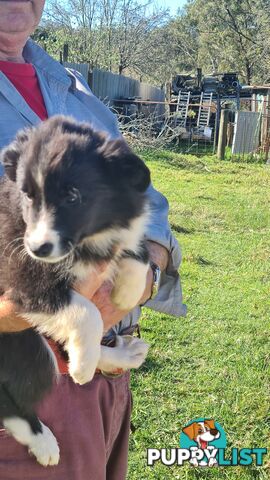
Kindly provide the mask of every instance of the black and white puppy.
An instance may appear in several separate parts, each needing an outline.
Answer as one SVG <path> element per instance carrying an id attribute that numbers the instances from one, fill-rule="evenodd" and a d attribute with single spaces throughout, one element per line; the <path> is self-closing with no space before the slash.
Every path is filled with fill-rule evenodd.
<path id="1" fill-rule="evenodd" d="M 116 368 L 138 368 L 144 360 L 148 347 L 142 340 L 136 339 L 126 343 L 120 336 L 115 349 L 100 345 L 103 332 L 103 323 L 99 312 L 94 304 L 71 289 L 74 281 L 83 280 L 102 261 L 108 261 L 110 266 L 103 275 L 114 279 L 113 300 L 121 309 L 130 309 L 137 304 L 144 291 L 148 266 L 148 257 L 144 241 L 145 228 L 148 217 L 148 207 L 145 193 L 150 181 L 149 170 L 139 158 L 133 153 L 122 139 L 109 140 L 105 134 L 97 133 L 87 124 L 79 124 L 70 118 L 58 116 L 50 119 L 36 128 L 19 133 L 13 143 L 1 152 L 1 160 L 5 167 L 5 176 L 0 181 L 0 292 L 9 292 L 9 297 L 20 306 L 21 313 L 35 328 L 19 333 L 0 335 L 0 418 L 11 435 L 30 450 L 42 465 L 56 465 L 59 460 L 59 449 L 55 438 L 50 430 L 40 422 L 35 413 L 35 406 L 52 386 L 57 363 L 41 334 L 45 334 L 64 344 L 69 356 L 69 371 L 75 382 L 82 384 L 91 380 L 97 366 L 103 370 L 110 371 Z"/>

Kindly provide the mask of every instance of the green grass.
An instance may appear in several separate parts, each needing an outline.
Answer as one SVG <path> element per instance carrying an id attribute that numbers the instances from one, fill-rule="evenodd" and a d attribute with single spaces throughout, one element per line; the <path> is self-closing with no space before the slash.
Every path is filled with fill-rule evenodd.
<path id="1" fill-rule="evenodd" d="M 265 163 L 266 161 L 266 156 L 265 152 L 259 152 L 255 153 L 253 152 L 246 154 L 232 154 L 232 148 L 227 146 L 225 152 L 225 160 L 235 162 L 239 162 L 239 161 L 247 163 Z"/>
<path id="2" fill-rule="evenodd" d="M 182 247 L 183 258 L 181 273 L 185 302 L 188 306 L 187 318 L 174 318 L 145 309 L 141 323 L 143 336 L 152 346 L 146 363 L 139 371 L 132 374 L 132 387 L 134 400 L 133 421 L 136 431 L 131 435 L 128 480 L 207 479 L 270 479 L 270 458 L 267 457 L 263 467 L 236 467 L 212 469 L 194 469 L 190 467 L 166 467 L 159 464 L 152 468 L 146 465 L 146 448 L 178 447 L 178 440 L 181 429 L 187 422 L 196 417 L 212 417 L 222 425 L 227 435 L 228 446 L 241 448 L 270 447 L 270 404 L 269 400 L 270 368 L 270 169 L 261 164 L 219 162 L 214 158 L 199 158 L 167 152 L 147 153 L 144 156 L 152 172 L 154 185 L 167 196 L 170 203 L 170 219 L 174 232 Z"/>

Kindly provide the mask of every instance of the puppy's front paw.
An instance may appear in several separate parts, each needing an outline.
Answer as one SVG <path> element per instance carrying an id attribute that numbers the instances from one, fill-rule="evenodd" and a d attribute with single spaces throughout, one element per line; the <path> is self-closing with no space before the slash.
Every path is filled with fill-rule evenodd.
<path id="1" fill-rule="evenodd" d="M 126 311 L 131 311 L 139 302 L 142 297 L 144 291 L 144 287 L 139 286 L 139 287 L 135 289 L 126 284 L 121 286 L 117 285 L 115 286 L 112 292 L 111 299 L 115 306 L 121 310 Z"/>
<path id="2" fill-rule="evenodd" d="M 89 382 L 93 379 L 97 365 L 97 361 L 92 355 L 86 356 L 88 355 L 80 356 L 71 356 L 69 366 L 69 373 L 75 383 L 82 385 Z"/>
<path id="3" fill-rule="evenodd" d="M 127 258 L 121 261 L 118 275 L 115 281 L 111 297 L 114 304 L 121 310 L 132 310 L 139 302 L 143 295 L 146 285 L 147 274 L 149 266 L 136 260 Z"/>
<path id="4" fill-rule="evenodd" d="M 89 368 L 74 368 L 71 366 L 69 366 L 69 373 L 72 378 L 74 382 L 80 385 L 83 385 L 89 382 L 93 379 L 94 373 L 92 373 L 92 370 L 87 369 Z M 91 370 L 91 374 L 89 373 Z"/>
<path id="5" fill-rule="evenodd" d="M 69 372 L 75 383 L 82 385 L 92 380 L 100 357 L 100 345 L 93 345 L 89 342 L 85 345 L 83 345 L 80 343 L 70 343 L 68 348 L 69 358 L 70 359 L 69 366 Z"/>
<path id="6" fill-rule="evenodd" d="M 145 360 L 149 349 L 149 345 L 142 340 L 138 338 L 134 337 L 130 338 L 123 336 L 117 336 L 115 350 L 118 354 L 117 349 L 119 349 L 119 356 L 121 364 L 119 368 L 122 368 L 127 370 L 133 368 L 139 368 Z"/>

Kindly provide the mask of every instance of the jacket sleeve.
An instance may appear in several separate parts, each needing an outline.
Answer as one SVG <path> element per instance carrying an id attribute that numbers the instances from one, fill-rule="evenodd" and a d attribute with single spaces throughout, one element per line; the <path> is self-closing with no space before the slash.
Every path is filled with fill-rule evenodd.
<path id="1" fill-rule="evenodd" d="M 150 202 L 150 220 L 146 236 L 147 240 L 153 241 L 165 247 L 169 253 L 169 262 L 166 271 L 161 274 L 161 282 L 159 291 L 157 295 L 154 299 L 147 302 L 145 306 L 157 311 L 176 316 L 186 316 L 186 307 L 182 302 L 182 291 L 180 277 L 178 271 L 181 261 L 181 251 L 178 243 L 171 231 L 168 220 L 169 205 L 167 199 L 151 185 L 147 191 Z"/>
<path id="2" fill-rule="evenodd" d="M 180 279 L 178 271 L 181 261 L 181 255 L 180 248 L 176 239 L 172 234 L 168 221 L 168 210 L 169 208 L 167 199 L 160 193 L 155 190 L 152 185 L 148 189 L 147 193 L 149 198 L 151 215 L 148 229 L 146 234 L 146 238 L 163 246 L 169 251 L 169 263 L 166 271 L 162 273 L 160 289 L 155 299 L 148 301 L 145 306 L 157 311 L 176 316 L 186 316 L 186 307 L 182 302 L 182 293 Z M 87 100 L 89 108 L 96 109 L 102 117 L 105 125 L 106 118 L 106 126 L 112 137 L 115 138 L 121 135 L 118 128 L 118 124 L 116 116 L 98 99 L 93 94 L 81 74 L 71 69 L 67 69 L 68 73 L 76 78 L 76 95 L 85 103 Z"/>

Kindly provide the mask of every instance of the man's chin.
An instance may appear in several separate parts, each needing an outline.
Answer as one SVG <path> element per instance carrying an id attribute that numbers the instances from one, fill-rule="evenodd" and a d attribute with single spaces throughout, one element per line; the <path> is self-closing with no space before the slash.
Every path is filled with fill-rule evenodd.
<path id="1" fill-rule="evenodd" d="M 26 42 L 29 35 L 33 33 L 34 28 L 29 27 L 29 22 L 25 21 L 24 22 L 22 18 L 18 18 L 18 14 L 10 14 L 8 19 L 5 22 L 5 20 L 1 18 L 1 0 L 0 1 L 0 33 L 1 39 L 3 35 L 8 38 L 7 39 L 12 36 L 19 35 L 19 39 L 25 37 L 25 42 Z"/>

